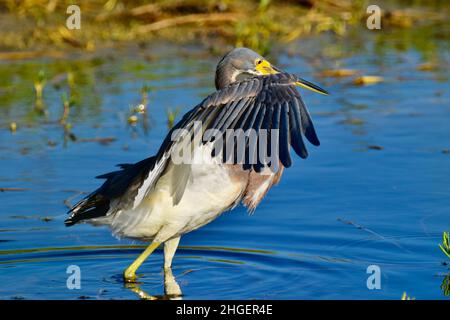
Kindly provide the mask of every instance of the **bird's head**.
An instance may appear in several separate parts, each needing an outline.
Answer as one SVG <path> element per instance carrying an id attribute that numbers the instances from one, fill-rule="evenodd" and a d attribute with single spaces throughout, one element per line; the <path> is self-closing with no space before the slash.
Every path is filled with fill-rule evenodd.
<path id="1" fill-rule="evenodd" d="M 224 56 L 218 64 L 216 70 L 215 81 L 216 89 L 220 89 L 225 87 L 236 81 L 242 80 L 248 77 L 271 74 L 276 74 L 284 71 L 282 71 L 271 64 L 270 62 L 260 55 L 252 50 L 247 48 L 235 48 Z M 322 94 L 329 94 L 325 90 L 320 87 L 300 78 L 295 84 Z"/>

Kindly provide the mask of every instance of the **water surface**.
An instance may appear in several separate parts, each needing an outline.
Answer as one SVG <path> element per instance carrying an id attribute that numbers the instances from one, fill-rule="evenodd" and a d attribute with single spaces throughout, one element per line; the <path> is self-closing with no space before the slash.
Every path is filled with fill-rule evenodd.
<path id="1" fill-rule="evenodd" d="M 382 43 L 374 35 L 364 34 L 348 40 L 325 36 L 301 41 L 274 52 L 272 59 L 282 68 L 318 83 L 333 94 L 329 97 L 301 91 L 313 117 L 321 143 L 320 148 L 308 145 L 310 157 L 305 161 L 295 157 L 293 167 L 286 171 L 280 184 L 273 189 L 251 217 L 240 207 L 202 228 L 183 237 L 173 265 L 173 272 L 183 291 L 185 299 L 399 299 L 404 292 L 418 299 L 445 298 L 441 286 L 449 270 L 442 263 L 446 259 L 438 247 L 443 232 L 450 229 L 450 153 L 450 133 L 449 56 L 446 43 L 433 39 L 434 50 L 428 51 L 412 46 L 398 50 Z M 116 163 L 135 162 L 155 153 L 167 131 L 167 112 L 179 110 L 178 118 L 213 90 L 213 73 L 217 57 L 210 57 L 199 48 L 178 48 L 171 45 L 140 49 L 125 48 L 88 56 L 73 55 L 60 60 L 44 59 L 0 63 L 0 188 L 22 188 L 26 190 L 0 192 L 0 299 L 137 299 L 136 295 L 122 284 L 121 272 L 143 249 L 143 243 L 114 239 L 107 229 L 82 225 L 66 228 L 63 223 L 67 210 L 64 201 L 72 203 L 100 184 L 92 177 L 113 170 Z M 142 289 L 153 295 L 163 295 L 162 251 L 156 251 L 139 270 Z M 321 70 L 339 67 L 357 69 L 361 74 L 382 76 L 385 81 L 371 86 L 354 86 L 351 78 L 325 78 L 318 74 Z M 78 98 L 68 118 L 76 141 L 67 136 L 58 121 L 62 112 L 61 93 L 70 91 Z M 44 70 L 48 81 L 43 93 L 47 116 L 33 111 L 34 100 L 33 85 L 39 70 Z M 150 88 L 147 120 L 141 114 L 135 128 L 127 123 L 132 107 L 140 103 L 143 84 Z M 67 267 L 73 263 L 82 269 L 81 290 L 66 289 Z M 369 290 L 366 286 L 368 265 L 378 265 L 381 270 L 381 290 Z M 417 70 L 418 66 L 430 60 L 439 66 L 428 71 Z M 14 133 L 7 131 L 10 121 L 18 122 L 18 130 Z M 66 78 L 68 72 L 73 74 L 74 84 L 70 86 Z"/>

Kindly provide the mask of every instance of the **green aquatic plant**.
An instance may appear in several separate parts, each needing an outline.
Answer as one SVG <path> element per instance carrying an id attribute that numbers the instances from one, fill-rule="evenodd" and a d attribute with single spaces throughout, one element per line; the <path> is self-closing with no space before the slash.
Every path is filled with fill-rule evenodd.
<path id="1" fill-rule="evenodd" d="M 144 106 L 144 110 L 141 111 L 144 112 L 145 112 L 148 104 L 148 97 L 150 89 L 151 88 L 147 85 L 143 85 L 141 89 L 141 105 Z"/>
<path id="2" fill-rule="evenodd" d="M 34 84 L 35 91 L 36 95 L 36 99 L 42 99 L 43 97 L 43 90 L 46 84 L 46 79 L 45 74 L 43 70 L 40 70 L 38 73 L 38 77 Z"/>
<path id="3" fill-rule="evenodd" d="M 76 104 L 79 103 L 80 99 L 80 94 L 78 90 L 77 89 L 74 72 L 70 71 L 67 74 L 67 83 L 69 90 L 69 101 L 70 105 Z"/>
<path id="4" fill-rule="evenodd" d="M 449 232 L 443 232 L 442 239 L 442 244 L 438 244 L 440 248 L 448 258 L 450 258 L 450 253 L 449 236 Z M 444 278 L 440 287 L 445 297 L 450 295 L 450 273 L 446 273 Z M 442 264 L 447 265 L 446 261 Z"/>
<path id="5" fill-rule="evenodd" d="M 59 121 L 61 123 L 59 124 L 65 125 L 67 122 L 70 112 L 70 108 L 76 104 L 76 98 L 72 95 L 72 91 L 70 91 L 69 97 L 66 93 L 62 93 L 61 97 L 63 106 L 63 112 L 61 117 Z"/>
<path id="6" fill-rule="evenodd" d="M 442 244 L 439 244 L 440 249 L 441 249 L 448 258 L 450 258 L 450 253 L 449 236 L 449 232 L 443 232 L 442 240 Z"/>
<path id="7" fill-rule="evenodd" d="M 444 295 L 446 296 L 450 296 L 450 274 L 447 274 L 443 280 L 443 281 L 440 287 L 443 292 Z"/>
<path id="8" fill-rule="evenodd" d="M 63 106 L 63 113 L 60 120 L 60 123 L 64 125 L 66 122 L 70 112 L 70 104 L 69 99 L 68 99 L 66 94 L 64 92 L 61 97 L 62 98 Z"/>
<path id="9" fill-rule="evenodd" d="M 166 111 L 167 115 L 167 125 L 170 130 L 174 125 L 175 121 L 175 120 L 180 111 L 178 107 L 175 111 L 170 110 L 170 109 Z"/>
<path id="10" fill-rule="evenodd" d="M 46 85 L 46 78 L 45 74 L 43 70 L 38 71 L 38 76 L 37 81 L 36 79 L 34 83 L 35 95 L 35 110 L 36 110 L 41 113 L 45 113 L 45 104 L 43 98 L 43 91 Z"/>

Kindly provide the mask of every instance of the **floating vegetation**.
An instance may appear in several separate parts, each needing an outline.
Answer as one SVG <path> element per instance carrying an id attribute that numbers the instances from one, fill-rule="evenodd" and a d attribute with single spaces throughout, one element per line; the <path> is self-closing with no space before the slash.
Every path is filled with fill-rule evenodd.
<path id="1" fill-rule="evenodd" d="M 349 69 L 332 69 L 328 70 L 325 70 L 319 73 L 318 75 L 322 77 L 348 77 L 353 76 L 359 73 L 357 70 Z"/>
<path id="2" fill-rule="evenodd" d="M 420 71 L 433 71 L 437 69 L 438 65 L 434 63 L 431 62 L 428 62 L 418 65 L 416 69 Z"/>
<path id="3" fill-rule="evenodd" d="M 129 116 L 127 120 L 129 124 L 133 126 L 137 124 L 138 120 L 138 116 L 133 114 L 134 115 Z"/>
<path id="4" fill-rule="evenodd" d="M 15 122 L 10 122 L 9 126 L 9 130 L 13 133 L 15 133 L 17 130 L 17 123 Z"/>
<path id="5" fill-rule="evenodd" d="M 351 117 L 352 118 L 348 118 L 340 122 L 343 124 L 355 126 L 361 126 L 365 124 L 365 122 L 364 120 L 359 118 Z"/>
<path id="6" fill-rule="evenodd" d="M 442 244 L 439 244 L 439 246 L 440 248 L 447 257 L 450 258 L 450 253 L 449 236 L 449 232 L 443 232 L 442 239 Z"/>
<path id="7" fill-rule="evenodd" d="M 382 82 L 384 81 L 383 77 L 379 76 L 362 76 L 358 77 L 353 80 L 353 84 L 358 85 L 370 85 Z"/>

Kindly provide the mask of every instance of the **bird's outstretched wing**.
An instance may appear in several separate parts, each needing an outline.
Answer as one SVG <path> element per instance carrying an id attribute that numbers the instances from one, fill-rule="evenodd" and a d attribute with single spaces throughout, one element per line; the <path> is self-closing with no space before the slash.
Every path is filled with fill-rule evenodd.
<path id="1" fill-rule="evenodd" d="M 309 142 L 316 146 L 320 144 L 309 113 L 302 99 L 295 86 L 299 79 L 294 75 L 286 73 L 278 73 L 269 75 L 252 77 L 232 84 L 210 95 L 184 116 L 168 134 L 155 157 L 155 164 L 138 191 L 134 201 L 135 208 L 152 189 L 170 160 L 174 145 L 185 138 L 186 132 L 191 133 L 195 130 L 195 124 L 201 122 L 202 143 L 206 143 L 218 137 L 216 136 L 208 136 L 208 129 L 215 129 L 224 135 L 228 129 L 234 130 L 241 129 L 244 133 L 253 128 L 257 133 L 262 129 L 268 130 L 277 129 L 278 133 L 276 144 L 277 148 L 276 153 L 272 159 L 278 159 L 284 167 L 290 167 L 292 163 L 290 155 L 290 145 L 300 157 L 306 158 L 308 154 L 302 135 L 303 134 Z M 247 138 L 244 152 L 245 158 L 238 159 L 234 150 L 231 163 L 242 163 L 244 169 L 252 169 L 259 171 L 269 164 L 261 162 L 257 155 L 261 137 L 257 134 L 257 140 L 252 143 Z M 226 147 L 226 141 L 223 141 L 222 147 Z M 226 151 L 221 155 L 228 155 Z M 270 147 L 270 141 L 266 140 Z"/>
<path id="2" fill-rule="evenodd" d="M 235 83 L 224 89 L 213 94 L 205 100 L 196 117 L 203 120 L 207 129 L 216 129 L 223 133 L 227 130 L 231 129 L 236 131 L 240 129 L 245 133 L 252 128 L 257 135 L 257 143 L 247 143 L 245 147 L 246 159 L 237 159 L 235 152 L 232 161 L 234 163 L 241 161 L 245 168 L 252 168 L 257 171 L 268 163 L 261 163 L 261 159 L 250 158 L 260 154 L 257 149 L 266 146 L 266 153 L 272 153 L 272 158 L 280 161 L 284 167 L 290 167 L 292 163 L 290 155 L 290 145 L 300 157 L 306 158 L 308 153 L 303 140 L 302 134 L 314 145 L 318 146 L 320 143 L 317 136 L 309 113 L 300 95 L 294 86 L 298 79 L 295 75 L 284 73 L 278 74 L 255 77 L 244 81 Z M 277 139 L 272 145 L 276 146 L 277 150 L 271 150 L 271 138 Z M 264 130 L 268 136 L 259 135 Z M 271 136 L 270 130 L 275 132 L 276 136 Z M 208 141 L 208 135 L 203 140 Z M 223 146 L 227 147 L 224 141 Z M 266 139 L 261 142 L 262 138 Z"/>
<path id="3" fill-rule="evenodd" d="M 296 89 L 295 84 L 298 80 L 296 76 L 284 73 L 253 77 L 232 84 L 210 95 L 194 108 L 189 111 L 169 132 L 156 155 L 133 165 L 121 165 L 122 170 L 109 173 L 98 177 L 107 179 L 102 186 L 77 204 L 70 211 L 71 215 L 66 221 L 66 225 L 71 225 L 81 220 L 98 217 L 108 213 L 111 201 L 126 198 L 133 203 L 121 204 L 137 207 L 140 203 L 151 191 L 169 163 L 174 146 L 185 137 L 186 133 L 193 133 L 195 124 L 200 122 L 202 126 L 202 143 L 206 143 L 217 139 L 217 135 L 211 136 L 211 128 L 224 137 L 223 146 L 226 146 L 226 130 L 239 130 L 245 133 L 251 129 L 258 133 L 262 129 L 266 130 L 277 129 L 278 134 L 275 143 L 277 150 L 270 150 L 271 140 L 266 140 L 268 151 L 274 153 L 272 160 L 276 157 L 284 167 L 290 167 L 292 162 L 290 152 L 290 145 L 300 157 L 306 158 L 308 154 L 302 135 L 311 143 L 316 146 L 320 144 L 308 111 L 300 95 Z M 244 154 L 246 158 L 236 159 L 236 149 L 231 159 L 233 163 L 242 163 L 244 169 L 260 171 L 267 164 L 254 157 L 261 146 L 260 137 L 257 133 L 255 141 L 246 140 Z M 229 153 L 223 151 L 222 156 Z"/>

